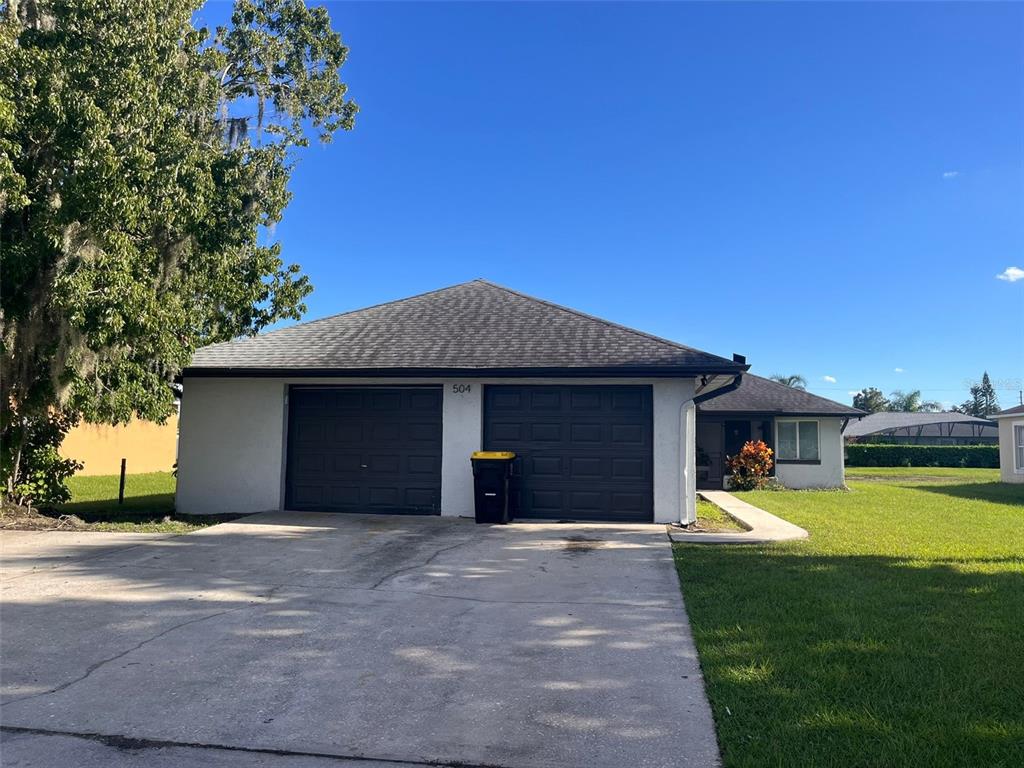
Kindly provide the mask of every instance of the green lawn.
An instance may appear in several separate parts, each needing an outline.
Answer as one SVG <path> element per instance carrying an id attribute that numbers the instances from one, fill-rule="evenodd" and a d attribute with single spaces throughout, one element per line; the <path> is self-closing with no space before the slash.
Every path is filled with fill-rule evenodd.
<path id="1" fill-rule="evenodd" d="M 747 530 L 717 506 L 703 499 L 698 499 L 696 511 L 697 517 L 697 529 L 707 531 L 729 531 L 738 532 Z"/>
<path id="2" fill-rule="evenodd" d="M 811 531 L 811 540 L 766 546 L 675 545 L 678 568 L 713 707 L 725 766 L 1024 766 L 1024 489 L 993 482 L 993 470 L 865 469 L 850 472 L 851 491 L 767 491 L 736 494 Z M 862 471 L 872 479 L 857 480 Z"/>
<path id="3" fill-rule="evenodd" d="M 919 480 L 923 482 L 944 481 L 961 482 L 965 481 L 976 482 L 999 482 L 999 469 L 983 468 L 910 467 L 846 467 L 847 479 L 851 481 L 864 480 L 883 480 L 900 479 Z"/>
<path id="4" fill-rule="evenodd" d="M 117 504 L 119 476 L 74 476 L 67 482 L 72 494 L 71 502 L 59 506 L 52 514 L 71 515 L 85 523 L 89 530 L 140 532 L 186 532 L 210 525 L 210 520 L 180 520 L 173 518 L 175 479 L 170 472 L 158 472 L 126 476 L 124 505 Z"/>

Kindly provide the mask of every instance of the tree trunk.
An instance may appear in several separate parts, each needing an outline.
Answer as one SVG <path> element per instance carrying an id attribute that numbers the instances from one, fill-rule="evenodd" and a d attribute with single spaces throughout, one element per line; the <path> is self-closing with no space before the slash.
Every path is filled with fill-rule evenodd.
<path id="1" fill-rule="evenodd" d="M 21 462 L 25 439 L 24 428 L 24 419 L 20 429 L 11 429 L 9 434 L 4 436 L 7 446 L 12 458 L 10 472 L 6 480 L 6 496 L 17 503 L 21 503 L 15 498 L 15 489 L 20 483 Z"/>

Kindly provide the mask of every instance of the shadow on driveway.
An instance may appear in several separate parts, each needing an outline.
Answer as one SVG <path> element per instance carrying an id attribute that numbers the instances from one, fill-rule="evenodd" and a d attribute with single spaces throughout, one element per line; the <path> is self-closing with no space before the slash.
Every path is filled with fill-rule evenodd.
<path id="1" fill-rule="evenodd" d="M 183 536 L 50 532 L 0 536 L 4 546 L 3 721 L 5 726 L 132 738 L 163 743 L 424 763 L 507 766 L 712 766 L 718 759 L 711 718 L 664 528 L 656 526 L 547 525 L 479 526 L 465 520 L 347 515 L 255 515 Z"/>

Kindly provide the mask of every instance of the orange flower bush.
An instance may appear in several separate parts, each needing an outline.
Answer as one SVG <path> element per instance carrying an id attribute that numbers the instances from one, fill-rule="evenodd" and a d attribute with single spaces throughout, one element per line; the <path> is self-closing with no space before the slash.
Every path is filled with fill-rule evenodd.
<path id="1" fill-rule="evenodd" d="M 774 463 L 773 458 L 773 452 L 764 441 L 759 440 L 746 442 L 738 454 L 727 458 L 726 462 L 731 474 L 730 486 L 734 490 L 752 490 L 764 488 L 768 484 Z"/>

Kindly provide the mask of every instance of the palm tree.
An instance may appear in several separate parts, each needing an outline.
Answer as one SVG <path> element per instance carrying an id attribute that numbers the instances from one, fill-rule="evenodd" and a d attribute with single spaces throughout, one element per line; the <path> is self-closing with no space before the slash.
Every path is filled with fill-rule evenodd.
<path id="1" fill-rule="evenodd" d="M 801 375 L 789 375 L 773 374 L 768 378 L 789 387 L 800 390 L 806 390 L 807 380 Z"/>
<path id="2" fill-rule="evenodd" d="M 924 401 L 920 390 L 905 392 L 901 390 L 897 390 L 890 393 L 889 404 L 888 410 L 900 412 L 937 412 L 942 410 L 941 403 L 934 401 Z"/>

